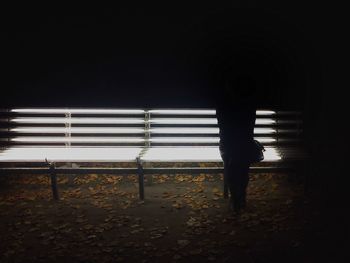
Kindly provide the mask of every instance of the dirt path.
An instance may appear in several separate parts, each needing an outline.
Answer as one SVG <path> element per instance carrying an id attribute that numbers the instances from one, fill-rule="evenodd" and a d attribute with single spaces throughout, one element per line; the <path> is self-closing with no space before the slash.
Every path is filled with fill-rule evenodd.
<path id="1" fill-rule="evenodd" d="M 44 176 L 35 176 L 9 179 L 3 178 L 1 182 L 0 203 L 0 262 L 167 262 L 315 262 L 323 258 L 323 254 L 315 251 L 315 247 L 325 239 L 322 223 L 318 223 L 319 213 L 314 204 L 303 195 L 303 186 L 288 182 L 286 175 L 261 174 L 251 176 L 248 198 L 248 209 L 239 217 L 233 215 L 228 209 L 227 201 L 222 197 L 222 178 L 214 175 L 202 175 L 193 177 L 188 175 L 168 176 L 155 176 L 152 184 L 145 188 L 146 199 L 142 203 L 138 198 L 136 176 L 106 176 L 88 175 L 75 178 L 73 185 L 68 185 L 66 176 L 59 176 L 59 187 L 61 198 L 59 202 L 52 201 L 48 178 Z"/>

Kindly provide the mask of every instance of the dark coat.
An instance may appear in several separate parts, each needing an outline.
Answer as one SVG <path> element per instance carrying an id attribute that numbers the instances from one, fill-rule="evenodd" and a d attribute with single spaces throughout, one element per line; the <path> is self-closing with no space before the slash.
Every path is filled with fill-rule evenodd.
<path id="1" fill-rule="evenodd" d="M 256 115 L 256 104 L 254 98 L 237 99 L 234 101 L 230 100 L 227 96 L 223 96 L 218 102 L 216 109 L 216 111 L 220 133 L 220 151 L 234 160 L 243 161 L 249 159 L 250 150 L 254 136 L 254 130 Z"/>

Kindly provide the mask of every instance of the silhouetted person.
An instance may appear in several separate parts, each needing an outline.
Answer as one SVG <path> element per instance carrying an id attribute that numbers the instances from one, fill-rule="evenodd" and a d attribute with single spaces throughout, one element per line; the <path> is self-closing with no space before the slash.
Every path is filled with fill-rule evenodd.
<path id="1" fill-rule="evenodd" d="M 256 84 L 255 80 L 251 77 L 247 75 L 240 75 L 225 81 L 223 91 L 219 94 L 219 98 L 216 109 L 219 128 L 220 130 L 220 150 L 224 165 L 224 176 L 230 192 L 230 206 L 237 212 L 246 205 L 246 191 L 249 180 L 250 151 L 254 137 L 253 138 L 256 115 L 256 102 L 255 98 Z"/>

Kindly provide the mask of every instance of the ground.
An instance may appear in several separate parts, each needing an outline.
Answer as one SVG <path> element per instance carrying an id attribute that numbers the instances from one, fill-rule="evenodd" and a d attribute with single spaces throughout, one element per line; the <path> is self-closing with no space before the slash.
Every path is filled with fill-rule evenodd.
<path id="1" fill-rule="evenodd" d="M 146 178 L 145 201 L 139 201 L 137 177 L 133 175 L 122 176 L 94 175 L 78 176 L 69 180 L 68 176 L 59 175 L 59 185 L 60 201 L 52 201 L 48 176 L 8 176 L 0 179 L 0 262 L 159 262 L 321 262 L 343 262 L 336 256 L 321 250 L 327 237 L 326 228 L 320 219 L 320 214 L 317 204 L 305 194 L 303 184 L 284 174 L 252 174 L 248 191 L 248 208 L 240 215 L 235 215 L 228 209 L 228 201 L 223 198 L 221 175 L 160 175 Z"/>

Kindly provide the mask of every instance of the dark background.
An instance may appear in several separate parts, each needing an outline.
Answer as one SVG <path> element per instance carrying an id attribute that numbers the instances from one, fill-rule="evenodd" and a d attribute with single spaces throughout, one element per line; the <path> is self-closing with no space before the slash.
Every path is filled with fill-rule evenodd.
<path id="1" fill-rule="evenodd" d="M 23 6 L 5 10 L 3 39 L 3 77 L 6 81 L 3 87 L 5 92 L 4 106 L 50 106 L 91 107 L 95 106 L 110 107 L 210 107 L 212 90 L 217 89 L 216 84 L 209 81 L 213 70 L 219 70 L 224 65 L 231 64 L 239 72 L 248 72 L 255 75 L 259 81 L 260 106 L 265 107 L 305 108 L 308 102 L 314 79 L 322 77 L 323 63 L 325 58 L 324 41 L 328 41 L 325 34 L 330 29 L 324 28 L 325 18 L 320 12 L 320 5 L 299 5 L 295 2 L 289 5 L 273 4 L 265 5 L 232 3 L 218 4 L 201 2 L 183 5 L 179 4 L 163 4 L 135 3 L 122 6 L 99 8 L 92 6 Z"/>
<path id="2" fill-rule="evenodd" d="M 346 75 L 347 61 L 345 57 L 347 28 L 345 8 L 334 4 L 324 4 L 318 1 L 283 1 L 256 3 L 240 2 L 210 3 L 202 2 L 181 4 L 177 2 L 159 4 L 139 1 L 113 7 L 79 6 L 48 6 L 20 5 L 2 8 L 1 35 L 2 66 L 1 73 L 1 108 L 17 106 L 82 107 L 212 107 L 216 86 L 211 77 L 211 73 L 230 63 L 239 72 L 254 74 L 259 80 L 259 107 L 303 110 L 306 144 L 311 154 L 313 167 L 311 193 L 317 194 L 325 210 L 325 220 L 329 220 L 336 236 L 347 236 L 346 210 L 347 184 L 342 180 L 346 177 L 347 137 L 347 90 Z"/>

